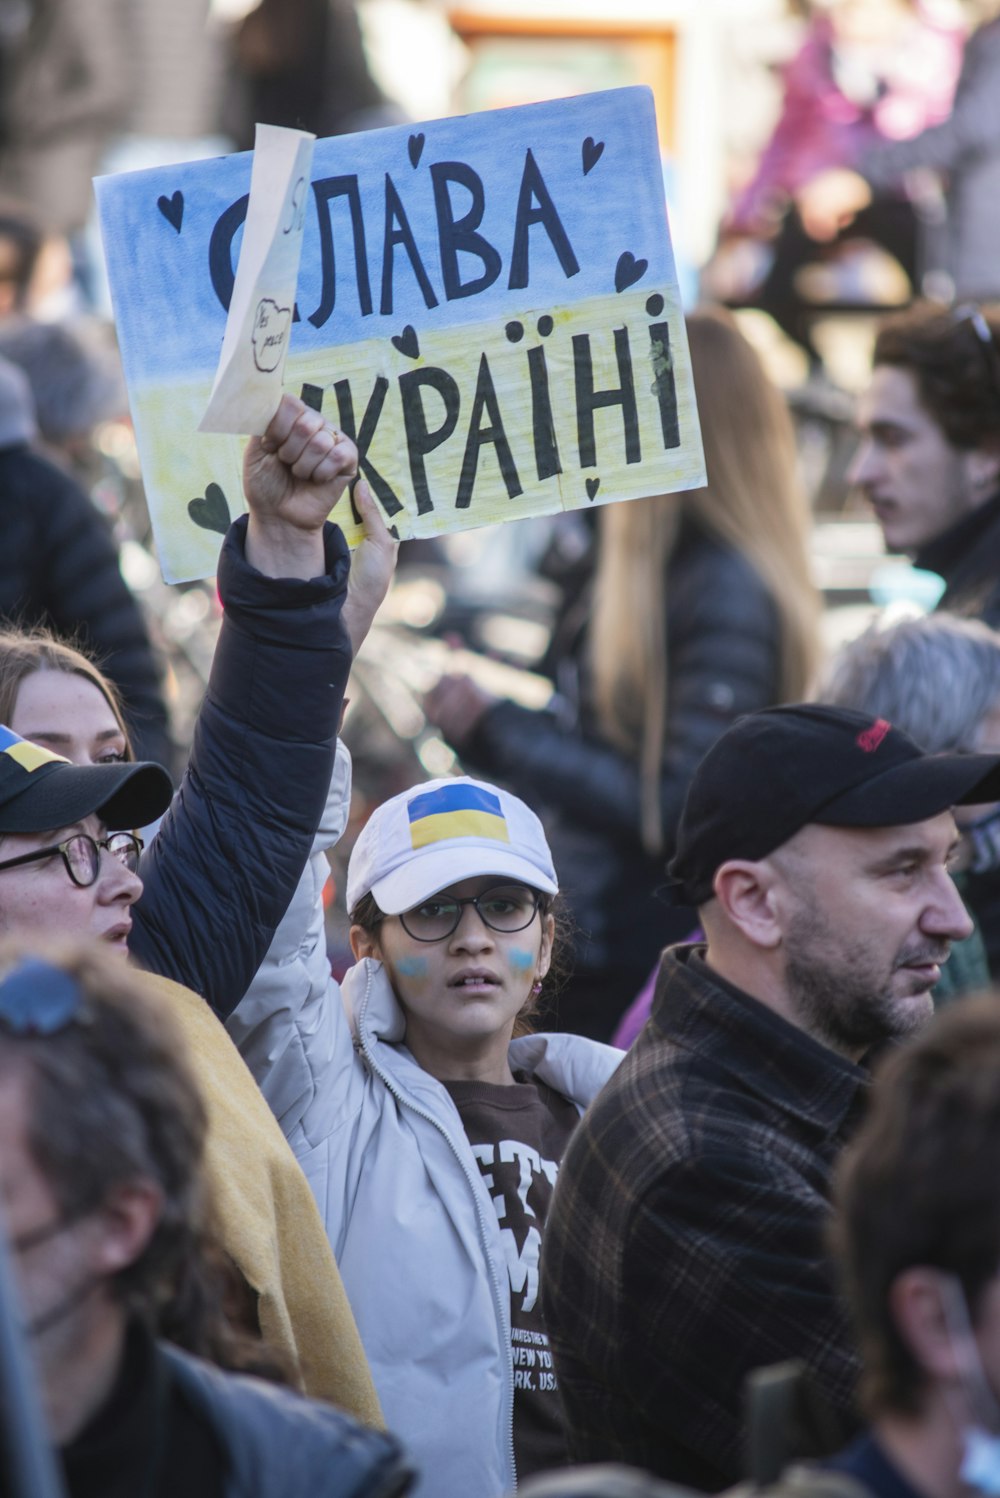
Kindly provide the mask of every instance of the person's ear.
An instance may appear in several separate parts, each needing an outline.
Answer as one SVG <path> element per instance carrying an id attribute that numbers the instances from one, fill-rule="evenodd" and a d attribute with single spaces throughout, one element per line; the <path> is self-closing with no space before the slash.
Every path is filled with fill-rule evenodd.
<path id="1" fill-rule="evenodd" d="M 140 1177 L 113 1186 L 106 1196 L 98 1212 L 94 1214 L 95 1231 L 92 1250 L 93 1269 L 102 1276 L 113 1277 L 137 1261 L 145 1251 L 161 1218 L 164 1201 L 162 1188 L 150 1179 Z"/>
<path id="2" fill-rule="evenodd" d="M 540 916 L 541 932 L 541 939 L 539 955 L 536 966 L 536 982 L 544 979 L 550 969 L 555 933 L 555 923 L 554 916 L 550 912 Z"/>
<path id="3" fill-rule="evenodd" d="M 775 893 L 776 880 L 773 868 L 766 859 L 761 861 L 730 860 L 720 866 L 714 877 L 714 894 L 728 921 L 739 930 L 748 941 L 761 948 L 772 949 L 780 945 L 783 933 Z"/>
<path id="4" fill-rule="evenodd" d="M 1000 444 L 991 441 L 969 451 L 966 456 L 966 472 L 976 494 L 985 499 L 1000 486 Z"/>
<path id="5" fill-rule="evenodd" d="M 951 1382 L 961 1376 L 960 1354 L 944 1303 L 941 1271 L 925 1266 L 911 1266 L 896 1276 L 888 1290 L 888 1307 L 897 1332 L 913 1358 L 927 1378 L 942 1382 Z"/>
<path id="6" fill-rule="evenodd" d="M 352 925 L 349 934 L 349 940 L 352 952 L 357 962 L 368 956 L 381 961 L 381 950 L 375 933 L 359 925 Z"/>

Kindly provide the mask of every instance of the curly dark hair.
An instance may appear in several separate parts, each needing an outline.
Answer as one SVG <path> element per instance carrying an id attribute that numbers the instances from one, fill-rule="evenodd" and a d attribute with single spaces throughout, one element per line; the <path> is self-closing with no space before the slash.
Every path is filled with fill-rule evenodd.
<path id="1" fill-rule="evenodd" d="M 874 345 L 873 366 L 887 365 L 911 371 L 916 382 L 921 403 L 938 424 L 951 444 L 960 449 L 973 449 L 1000 438 L 1000 306 L 952 307 L 924 302 L 892 316 L 881 324 Z M 991 335 L 989 344 L 980 334 L 986 330 Z"/>

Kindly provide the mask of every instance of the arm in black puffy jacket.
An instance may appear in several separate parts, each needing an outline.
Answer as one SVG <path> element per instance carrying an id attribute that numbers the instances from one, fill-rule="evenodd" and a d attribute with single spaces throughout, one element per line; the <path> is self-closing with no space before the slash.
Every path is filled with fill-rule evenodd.
<path id="1" fill-rule="evenodd" d="M 266 577 L 248 564 L 243 553 L 247 522 L 244 516 L 229 529 L 220 558 L 218 584 L 225 611 L 206 696 L 197 725 L 191 757 L 179 791 L 142 865 L 145 892 L 135 908 L 129 951 L 144 967 L 198 991 L 224 1019 L 240 1000 L 263 959 L 305 865 L 328 793 L 351 651 L 342 617 L 349 567 L 347 546 L 337 526 L 325 526 L 326 574 L 307 581 Z"/>
<path id="2" fill-rule="evenodd" d="M 776 607 L 764 584 L 742 555 L 721 543 L 698 536 L 676 555 L 668 576 L 668 697 L 664 756 L 660 785 L 661 816 L 668 845 L 672 841 L 692 771 L 714 741 L 736 717 L 778 701 L 780 633 Z M 489 710 L 460 751 L 464 762 L 504 782 L 540 809 L 550 809 L 613 839 L 629 836 L 641 847 L 640 780 L 638 762 L 597 735 L 567 727 L 554 713 L 534 711 L 505 700 Z"/>

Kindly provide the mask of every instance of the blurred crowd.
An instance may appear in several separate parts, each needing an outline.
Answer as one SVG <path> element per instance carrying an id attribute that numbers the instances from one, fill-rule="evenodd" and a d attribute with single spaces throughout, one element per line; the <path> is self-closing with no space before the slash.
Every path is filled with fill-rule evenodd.
<path id="1" fill-rule="evenodd" d="M 398 544 L 359 470 L 356 444 L 291 394 L 245 451 L 244 514 L 224 535 L 215 582 L 172 591 L 160 582 L 91 218 L 92 175 L 251 146 L 256 121 L 337 134 L 404 121 L 369 59 L 353 0 L 258 0 L 224 23 L 205 0 L 0 0 L 0 1491 L 21 1498 L 331 1494 L 331 1498 L 656 1498 L 750 1487 L 791 1498 L 994 1498 L 1000 1488 L 1000 1195 L 993 1166 L 1000 1112 L 1000 16 L 954 0 L 817 0 L 788 7 L 771 134 L 738 168 L 686 328 L 706 460 L 705 486 L 459 537 Z M 846 596 L 821 574 L 818 536 L 851 546 L 862 528 L 869 548 Z M 349 486 L 365 535 L 353 554 L 328 514 Z M 886 608 L 872 579 L 882 558 L 895 559 L 895 599 Z M 829 353 L 840 336 L 855 349 L 853 389 Z M 835 484 L 814 482 L 819 427 Z"/>

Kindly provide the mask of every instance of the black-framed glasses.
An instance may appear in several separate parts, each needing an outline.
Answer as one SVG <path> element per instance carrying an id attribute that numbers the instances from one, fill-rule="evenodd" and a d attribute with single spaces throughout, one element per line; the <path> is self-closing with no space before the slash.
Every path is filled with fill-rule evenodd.
<path id="1" fill-rule="evenodd" d="M 40 849 L 0 862 L 1 871 L 60 855 L 71 881 L 79 887 L 90 887 L 98 880 L 101 850 L 105 850 L 133 873 L 137 872 L 140 855 L 144 845 L 142 839 L 134 833 L 120 831 L 109 834 L 105 839 L 97 840 L 85 833 L 75 834 L 58 844 Z"/>
<path id="2" fill-rule="evenodd" d="M 959 303 L 952 309 L 951 316 L 955 325 L 968 323 L 981 349 L 992 393 L 1000 407 L 1000 355 L 990 326 L 980 307 L 972 302 Z"/>
<path id="3" fill-rule="evenodd" d="M 525 886 L 504 884 L 490 887 L 473 897 L 458 897 L 442 894 L 435 895 L 398 916 L 405 932 L 418 942 L 436 942 L 451 936 L 459 926 L 465 906 L 473 906 L 482 922 L 491 930 L 503 933 L 512 933 L 528 928 L 543 901 L 538 892 Z"/>

